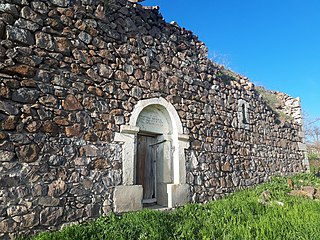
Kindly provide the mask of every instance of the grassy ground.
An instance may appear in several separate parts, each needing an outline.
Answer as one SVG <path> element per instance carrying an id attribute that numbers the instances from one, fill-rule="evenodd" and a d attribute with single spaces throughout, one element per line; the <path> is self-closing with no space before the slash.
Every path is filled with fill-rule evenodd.
<path id="1" fill-rule="evenodd" d="M 106 239 L 206 239 L 257 239 L 261 240 L 266 239 L 293 239 L 297 240 L 301 239 L 320 239 L 320 201 L 290 196 L 287 194 L 290 190 L 286 178 L 280 177 L 275 177 L 271 182 L 255 187 L 257 188 L 240 191 L 224 199 L 201 205 L 197 204 L 190 204 L 172 211 L 164 212 L 159 212 L 147 209 L 139 212 L 131 213 L 120 215 L 111 214 L 105 217 L 102 217 L 97 220 L 80 225 L 75 225 L 53 233 L 43 233 L 29 239 L 36 240 L 70 240 L 81 239 L 85 240 Z M 320 179 L 315 177 L 311 174 L 304 174 L 292 178 L 294 185 L 312 185 L 320 188 Z M 266 190 L 270 190 L 272 202 L 266 205 L 259 203 L 260 194 Z M 283 207 L 274 201 L 281 201 L 284 205 Z"/>

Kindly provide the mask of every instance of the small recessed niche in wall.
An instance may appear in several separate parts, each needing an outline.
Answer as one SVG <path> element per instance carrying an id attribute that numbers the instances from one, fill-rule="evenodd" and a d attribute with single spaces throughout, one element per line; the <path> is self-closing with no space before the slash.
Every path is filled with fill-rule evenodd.
<path id="1" fill-rule="evenodd" d="M 238 127 L 244 129 L 249 130 L 250 128 L 249 107 L 249 103 L 242 99 L 241 99 L 239 100 L 238 101 Z"/>

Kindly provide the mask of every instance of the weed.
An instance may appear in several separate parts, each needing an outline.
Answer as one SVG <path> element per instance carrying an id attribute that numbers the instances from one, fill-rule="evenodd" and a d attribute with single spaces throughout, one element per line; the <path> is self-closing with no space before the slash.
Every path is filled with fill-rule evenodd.
<path id="1" fill-rule="evenodd" d="M 217 77 L 221 79 L 224 83 L 224 84 L 229 85 L 231 84 L 231 81 L 239 81 L 239 76 L 238 76 L 230 70 L 226 69 L 219 69 L 221 70 L 217 73 Z"/>
<path id="2" fill-rule="evenodd" d="M 278 119 L 277 124 L 279 124 L 282 122 L 287 122 L 292 121 L 292 117 L 287 114 L 280 109 L 283 107 L 281 106 L 285 104 L 281 102 L 273 92 L 267 90 L 262 87 L 257 86 L 256 88 L 257 94 L 258 92 L 265 101 L 268 106 L 276 115 L 279 119 Z"/>

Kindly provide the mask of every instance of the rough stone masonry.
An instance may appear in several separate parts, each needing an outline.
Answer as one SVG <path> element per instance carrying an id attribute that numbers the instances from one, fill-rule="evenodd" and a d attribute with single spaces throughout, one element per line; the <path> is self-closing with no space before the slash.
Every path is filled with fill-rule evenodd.
<path id="1" fill-rule="evenodd" d="M 235 190 L 261 183 L 276 174 L 286 175 L 306 171 L 308 167 L 299 99 L 295 99 L 282 93 L 273 93 L 280 103 L 278 109 L 290 116 L 284 121 L 267 103 L 249 80 L 227 70 L 208 59 L 206 46 L 191 32 L 174 24 L 166 23 L 156 8 L 148 8 L 123 0 L 96 1 L 92 0 L 0 0 L 0 224 L 0 238 L 6 239 L 21 233 L 31 234 L 44 230 L 55 230 L 66 224 L 88 220 L 110 212 L 142 209 L 147 187 L 154 191 L 151 201 L 171 207 L 189 202 L 205 202 L 219 198 Z M 149 186 L 136 164 L 142 151 L 139 147 L 141 135 L 155 143 L 149 144 L 154 150 L 156 162 L 154 187 Z"/>

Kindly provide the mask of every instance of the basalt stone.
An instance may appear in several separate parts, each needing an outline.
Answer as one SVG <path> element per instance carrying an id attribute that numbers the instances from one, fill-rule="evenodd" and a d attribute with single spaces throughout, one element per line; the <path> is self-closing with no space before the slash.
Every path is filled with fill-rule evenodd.
<path id="1" fill-rule="evenodd" d="M 6 26 L 3 21 L 0 20 L 0 40 L 3 39 L 5 39 L 5 34 Z"/>
<path id="2" fill-rule="evenodd" d="M 69 87 L 70 83 L 68 81 L 64 76 L 58 75 L 54 75 L 52 81 L 50 82 L 54 85 L 64 87 Z"/>
<path id="3" fill-rule="evenodd" d="M 197 150 L 201 149 L 201 142 L 198 140 L 194 140 L 191 144 L 193 148 Z"/>
<path id="4" fill-rule="evenodd" d="M 100 208 L 101 208 L 99 204 L 90 204 L 86 206 L 86 212 L 88 216 L 93 217 L 98 217 L 100 214 Z"/>
<path id="5" fill-rule="evenodd" d="M 128 76 L 126 72 L 119 70 L 115 72 L 115 79 L 121 81 L 126 81 L 128 80 Z"/>
<path id="6" fill-rule="evenodd" d="M 15 22 L 14 26 L 19 28 L 26 29 L 33 32 L 39 29 L 40 29 L 40 25 L 38 25 L 38 24 L 31 21 L 20 18 Z"/>
<path id="7" fill-rule="evenodd" d="M 29 145 L 25 145 L 18 147 L 17 148 L 16 152 L 20 161 L 22 162 L 29 163 L 36 161 L 38 159 L 39 155 L 38 156 L 40 149 L 39 151 L 39 147 L 35 144 L 27 144 Z"/>
<path id="8" fill-rule="evenodd" d="M 30 7 L 26 6 L 21 9 L 21 16 L 25 19 L 29 20 L 38 24 L 41 26 L 43 25 L 43 21 L 40 15 L 33 11 Z"/>
<path id="9" fill-rule="evenodd" d="M 93 80 L 95 82 L 100 83 L 104 80 L 96 73 L 98 72 L 94 70 L 90 68 L 90 70 L 89 68 L 86 72 L 87 76 Z"/>
<path id="10" fill-rule="evenodd" d="M 57 117 L 55 118 L 54 119 L 54 120 L 57 125 L 63 126 L 67 126 L 71 123 L 66 119 Z"/>
<path id="11" fill-rule="evenodd" d="M 100 97 L 103 96 L 104 92 L 99 88 L 97 87 L 89 86 L 88 89 L 89 92 L 94 94 Z"/>
<path id="12" fill-rule="evenodd" d="M 31 66 L 23 64 L 19 65 L 17 65 L 5 68 L 5 72 L 10 73 L 8 74 L 16 75 L 24 77 L 34 77 L 36 72 L 35 68 L 34 68 Z"/>
<path id="13" fill-rule="evenodd" d="M 55 107 L 57 103 L 57 100 L 55 96 L 47 94 L 47 95 L 44 96 L 39 98 L 39 102 L 43 105 L 47 106 L 48 107 Z"/>
<path id="14" fill-rule="evenodd" d="M 62 101 L 62 106 L 64 109 L 65 110 L 73 111 L 74 110 L 82 110 L 83 108 L 79 101 L 72 95 L 67 95 L 67 96 L 63 102 Z"/>
<path id="15" fill-rule="evenodd" d="M 61 223 L 62 217 L 64 212 L 62 207 L 50 207 L 46 208 L 40 212 L 40 224 L 45 226 L 49 226 L 56 225 L 60 223 Z"/>
<path id="16" fill-rule="evenodd" d="M 90 43 L 92 40 L 92 36 L 89 34 L 83 31 L 81 32 L 80 32 L 79 36 L 78 36 L 80 40 L 86 43 L 86 44 L 90 44 Z"/>
<path id="17" fill-rule="evenodd" d="M 25 214 L 27 212 L 27 208 L 25 206 L 21 205 L 13 205 L 15 206 L 11 206 L 7 208 L 7 215 L 12 217 L 13 216 Z"/>
<path id="18" fill-rule="evenodd" d="M 98 138 L 96 134 L 92 132 L 88 132 L 90 133 L 86 133 L 84 136 L 84 140 L 88 141 L 95 142 L 99 139 Z"/>
<path id="19" fill-rule="evenodd" d="M 7 151 L 1 150 L 0 151 L 0 162 L 9 162 L 14 159 L 15 155 L 15 153 Z"/>
<path id="20" fill-rule="evenodd" d="M 141 98 L 142 94 L 143 93 L 141 88 L 137 86 L 133 87 L 133 88 L 131 92 L 131 95 L 136 98 L 139 99 Z"/>
<path id="21" fill-rule="evenodd" d="M 83 147 L 85 152 L 85 155 L 88 157 L 94 157 L 99 155 L 99 152 L 97 147 L 93 145 L 87 145 Z"/>
<path id="22" fill-rule="evenodd" d="M 132 75 L 134 70 L 133 66 L 131 65 L 125 64 L 124 66 L 124 70 L 128 75 Z"/>
<path id="23" fill-rule="evenodd" d="M 108 78 L 108 79 L 112 77 L 113 73 L 112 69 L 108 66 L 104 64 L 98 64 L 98 69 L 99 75 L 103 77 Z"/>
<path id="24" fill-rule="evenodd" d="M 43 32 L 37 32 L 35 35 L 36 45 L 37 47 L 42 48 L 47 50 L 52 51 L 55 49 L 55 46 L 52 38 L 51 35 Z"/>
<path id="25" fill-rule="evenodd" d="M 48 185 L 48 196 L 53 197 L 58 197 L 65 193 L 67 189 L 67 185 L 66 184 L 63 180 L 59 179 L 60 180 L 57 180 Z"/>
<path id="26" fill-rule="evenodd" d="M 3 4 L 5 3 L 0 3 L 0 12 L 8 13 L 12 15 L 16 18 L 20 15 L 19 14 L 15 5 L 13 4 L 7 4 L 9 3 Z"/>
<path id="27" fill-rule="evenodd" d="M 142 38 L 145 44 L 150 45 L 154 44 L 153 43 L 153 37 L 151 36 L 143 36 Z"/>
<path id="28" fill-rule="evenodd" d="M 23 103 L 35 103 L 39 96 L 39 91 L 34 89 L 24 88 L 20 88 L 13 92 L 12 96 L 12 100 Z"/>
<path id="29" fill-rule="evenodd" d="M 229 162 L 227 162 L 223 164 L 221 168 L 222 170 L 222 171 L 226 172 L 230 172 L 231 170 L 231 166 Z"/>
<path id="30" fill-rule="evenodd" d="M 16 231 L 17 223 L 15 222 L 11 219 L 6 219 L 2 221 L 0 221 L 0 233 L 12 233 Z"/>
<path id="31" fill-rule="evenodd" d="M 36 213 L 30 213 L 25 215 L 13 217 L 13 218 L 15 221 L 20 223 L 20 227 L 23 228 L 32 228 L 38 225 L 39 223 L 39 219 Z"/>
<path id="32" fill-rule="evenodd" d="M 83 217 L 84 209 L 68 209 L 66 212 L 67 218 L 66 216 L 67 221 L 73 222 L 74 221 L 81 219 Z"/>
<path id="33" fill-rule="evenodd" d="M 33 10 L 40 13 L 40 14 L 44 14 L 48 12 L 48 8 L 46 4 L 44 2 L 38 1 L 33 1 L 32 3 L 31 1 L 31 6 Z"/>
<path id="34" fill-rule="evenodd" d="M 6 174 L 4 174 L 0 176 L 0 187 L 3 188 L 8 188 L 20 186 L 18 185 L 21 184 L 21 180 L 20 177 L 17 176 L 12 174 L 10 176 Z"/>
<path id="35" fill-rule="evenodd" d="M 43 121 L 42 127 L 42 131 L 48 133 L 52 133 L 57 134 L 59 132 L 59 128 L 57 124 L 49 120 L 48 120 L 44 122 Z"/>
<path id="36" fill-rule="evenodd" d="M 7 118 L 2 121 L 1 125 L 1 129 L 4 130 L 12 130 L 16 129 L 17 121 L 18 123 L 18 118 L 15 116 L 8 116 Z"/>
<path id="37" fill-rule="evenodd" d="M 12 115 L 18 115 L 20 111 L 17 105 L 18 104 L 14 105 L 12 103 L 8 102 L 7 102 L 0 100 L 0 111 L 4 112 L 5 114 Z"/>
<path id="38" fill-rule="evenodd" d="M 63 54 L 64 55 L 70 56 L 71 50 L 71 45 L 70 41 L 66 38 L 62 37 L 54 37 L 55 47 L 55 51 L 57 51 Z"/>
<path id="39" fill-rule="evenodd" d="M 42 120 L 51 119 L 53 115 L 52 111 L 47 111 L 42 108 L 41 108 L 37 110 L 37 114 L 39 115 L 40 120 Z"/>
<path id="40" fill-rule="evenodd" d="M 89 193 L 88 192 L 88 191 L 82 187 L 78 186 L 80 187 L 75 187 L 70 190 L 70 194 L 71 194 L 78 197 L 79 196 L 83 196 Z"/>
<path id="41" fill-rule="evenodd" d="M 65 128 L 65 132 L 67 137 L 78 137 L 82 132 L 82 128 L 80 124 L 75 124 L 72 126 L 68 126 Z"/>
<path id="42" fill-rule="evenodd" d="M 8 39 L 13 41 L 16 42 L 29 45 L 34 45 L 35 41 L 34 39 L 34 35 L 29 31 L 28 30 L 15 27 L 9 25 L 6 27 L 6 31 L 7 37 Z"/>
<path id="43" fill-rule="evenodd" d="M 46 196 L 44 197 L 40 197 L 38 203 L 39 205 L 49 207 L 54 207 L 58 206 L 60 202 L 59 198 L 52 197 Z"/>
<path id="44" fill-rule="evenodd" d="M 54 0 L 50 1 L 53 2 L 51 3 L 60 7 L 65 7 L 69 6 L 70 2 L 70 0 Z"/>
<path id="45" fill-rule="evenodd" d="M 0 59 L 4 59 L 2 58 L 6 57 L 6 49 L 2 46 L 0 46 Z M 1 36 L 0 37 L 1 40 Z M 1 25 L 0 27 L 1 28 Z M 1 32 L 1 29 L 0 30 Z M 1 35 L 1 33 L 0 34 Z"/>
<path id="46" fill-rule="evenodd" d="M 32 133 L 37 132 L 38 128 L 39 129 L 41 125 L 38 121 L 34 121 L 30 122 L 30 123 L 25 126 L 27 127 L 25 127 L 28 132 Z"/>

